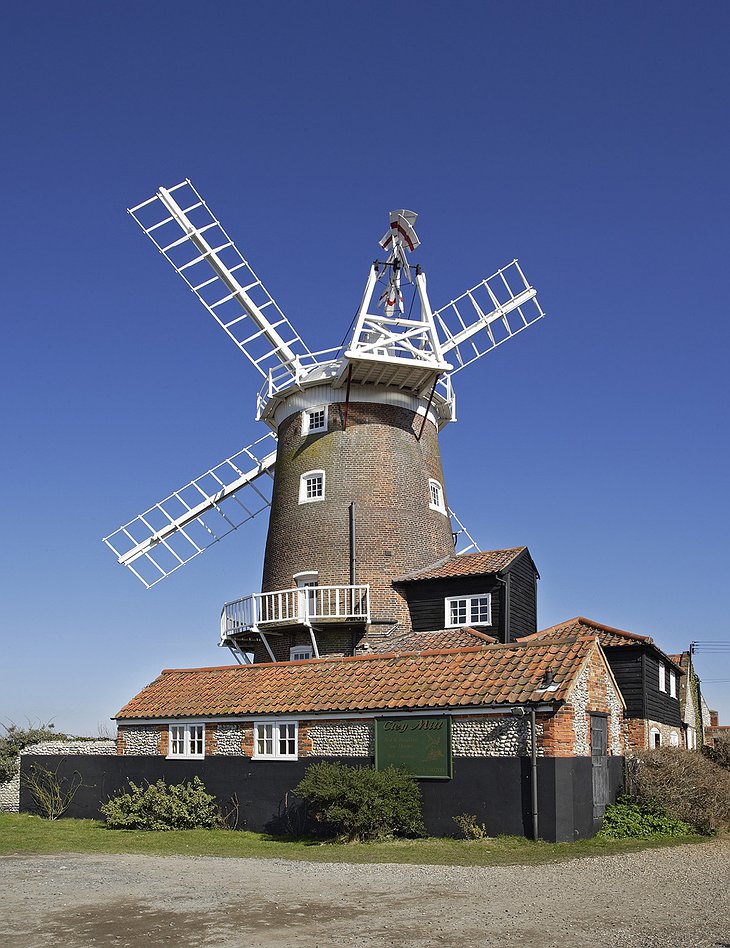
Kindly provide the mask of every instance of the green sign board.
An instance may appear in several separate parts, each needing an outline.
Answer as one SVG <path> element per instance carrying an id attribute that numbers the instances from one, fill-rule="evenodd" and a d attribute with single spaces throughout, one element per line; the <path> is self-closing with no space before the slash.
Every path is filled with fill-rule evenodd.
<path id="1" fill-rule="evenodd" d="M 451 732 L 451 718 L 447 716 L 375 718 L 375 763 L 378 770 L 392 766 L 404 769 L 416 777 L 438 779 L 450 779 L 452 775 Z"/>

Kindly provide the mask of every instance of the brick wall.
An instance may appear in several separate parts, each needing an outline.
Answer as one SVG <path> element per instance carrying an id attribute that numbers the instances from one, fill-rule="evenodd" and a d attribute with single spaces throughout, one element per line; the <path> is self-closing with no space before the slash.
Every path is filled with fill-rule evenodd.
<path id="1" fill-rule="evenodd" d="M 543 748 L 545 756 L 565 757 L 574 756 L 589 756 L 591 752 L 590 739 L 590 713 L 605 713 L 608 718 L 608 755 L 622 756 L 625 751 L 625 732 L 621 700 L 599 651 L 595 649 L 575 683 L 568 700 L 556 714 L 544 720 Z"/>
<path id="2" fill-rule="evenodd" d="M 454 757 L 470 758 L 523 756 L 531 753 L 529 718 L 510 715 L 452 717 L 452 745 Z M 372 716 L 358 719 L 320 719 L 299 721 L 298 736 L 299 757 L 356 757 L 371 758 L 374 754 L 374 726 Z M 536 719 L 538 756 L 565 757 L 590 754 L 590 748 L 586 749 L 581 715 L 603 710 L 597 701 L 584 710 L 581 699 L 574 704 L 568 704 L 556 713 L 540 713 Z M 253 721 L 237 723 L 206 722 L 206 756 L 241 756 L 250 758 L 254 755 Z M 164 725 L 138 725 L 133 727 L 121 725 L 119 729 L 119 753 L 158 756 L 167 754 L 168 727 Z M 611 745 L 611 724 L 609 719 L 609 753 L 623 754 L 623 739 Z"/>
<path id="3" fill-rule="evenodd" d="M 683 727 L 669 725 L 647 719 L 632 718 L 625 721 L 624 729 L 627 752 L 648 750 L 654 747 L 652 731 L 659 732 L 662 747 L 678 746 L 683 748 L 687 745 Z M 672 734 L 677 743 L 672 744 Z"/>
<path id="4" fill-rule="evenodd" d="M 357 582 L 371 584 L 371 612 L 374 619 L 394 619 L 409 627 L 408 613 L 403 596 L 390 585 L 393 578 L 454 554 L 449 516 L 429 508 L 429 477 L 444 483 L 435 425 L 427 420 L 419 440 L 422 418 L 407 409 L 388 405 L 356 402 L 349 405 L 347 427 L 343 432 L 343 404 L 328 406 L 328 432 L 301 437 L 301 412 L 287 418 L 280 424 L 276 472 L 262 583 L 263 591 L 292 587 L 294 573 L 317 569 L 319 585 L 349 585 L 349 504 L 355 502 Z M 299 504 L 300 475 L 315 468 L 325 470 L 325 501 Z"/>

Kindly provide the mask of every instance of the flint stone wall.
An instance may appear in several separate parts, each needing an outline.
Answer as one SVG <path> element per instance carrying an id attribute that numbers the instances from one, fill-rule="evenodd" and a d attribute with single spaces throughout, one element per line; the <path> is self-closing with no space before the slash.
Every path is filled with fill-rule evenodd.
<path id="1" fill-rule="evenodd" d="M 36 755 L 111 755 L 116 754 L 116 744 L 114 740 L 101 739 L 85 741 L 46 741 L 31 745 L 21 751 L 21 755 L 31 754 Z M 19 812 L 20 784 L 19 765 L 18 772 L 8 781 L 0 783 L 0 812 Z"/>

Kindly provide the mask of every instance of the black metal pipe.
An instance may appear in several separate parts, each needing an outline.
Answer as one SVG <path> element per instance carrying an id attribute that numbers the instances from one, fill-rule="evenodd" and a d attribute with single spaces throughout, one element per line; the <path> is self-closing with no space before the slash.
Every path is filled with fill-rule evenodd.
<path id="1" fill-rule="evenodd" d="M 539 836 L 538 809 L 538 793 L 537 752 L 536 714 L 534 706 L 530 710 L 531 750 L 531 793 L 533 839 L 537 840 Z"/>
<path id="2" fill-rule="evenodd" d="M 350 503 L 349 512 L 349 529 L 350 551 L 350 586 L 356 586 L 356 579 L 355 526 L 355 501 Z"/>

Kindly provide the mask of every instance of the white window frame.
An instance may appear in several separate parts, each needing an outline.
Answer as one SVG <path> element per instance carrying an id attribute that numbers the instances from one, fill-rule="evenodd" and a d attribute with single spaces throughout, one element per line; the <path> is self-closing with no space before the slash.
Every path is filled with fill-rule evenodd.
<path id="1" fill-rule="evenodd" d="M 680 745 L 680 739 L 678 733 L 673 730 L 670 733 L 670 738 L 669 743 L 670 747 L 674 747 L 678 748 Z"/>
<path id="2" fill-rule="evenodd" d="M 328 431 L 328 405 L 323 405 L 302 411 L 302 436 L 305 437 L 311 433 L 320 433 Z M 312 425 L 312 415 L 318 415 L 317 420 L 322 423 L 315 426 Z"/>
<path id="3" fill-rule="evenodd" d="M 298 759 L 298 722 L 290 720 L 268 719 L 260 719 L 253 722 L 253 760 L 293 760 Z M 294 753 L 282 753 L 280 748 L 281 732 L 284 727 L 288 728 L 293 727 Z M 260 752 L 259 745 L 261 738 L 261 732 L 267 728 L 271 728 L 270 735 L 264 734 L 264 740 L 271 740 L 272 752 Z M 286 739 L 291 740 L 290 735 Z"/>
<path id="4" fill-rule="evenodd" d="M 310 659 L 313 657 L 313 649 L 311 645 L 298 645 L 290 647 L 290 661 L 298 661 Z"/>
<path id="5" fill-rule="evenodd" d="M 670 668 L 669 671 L 669 693 L 672 698 L 677 698 L 677 675 L 675 671 Z"/>
<path id="6" fill-rule="evenodd" d="M 660 660 L 659 665 L 659 691 L 667 693 L 666 674 L 666 666 L 664 662 Z"/>
<path id="7" fill-rule="evenodd" d="M 168 749 L 167 758 L 176 759 L 201 759 L 205 757 L 205 724 L 200 722 L 176 722 L 168 726 Z M 180 741 L 180 736 L 173 732 L 177 730 L 182 730 L 182 749 L 175 748 Z M 200 745 L 201 751 L 190 750 L 195 744 Z M 200 734 L 192 734 L 191 729 L 200 729 Z"/>
<path id="8" fill-rule="evenodd" d="M 473 594 L 448 597 L 445 600 L 445 628 L 456 628 L 464 626 L 492 626 L 491 601 L 491 594 L 487 593 Z M 487 621 L 472 621 L 472 601 L 487 598 L 487 610 L 488 616 Z M 452 615 L 451 604 L 455 602 L 460 602 L 465 601 L 465 620 L 463 623 L 459 621 L 452 621 Z"/>
<path id="9" fill-rule="evenodd" d="M 325 470 L 312 470 L 304 473 L 300 477 L 299 500 L 299 504 L 312 503 L 323 501 L 325 498 Z M 321 476 L 321 496 L 307 496 L 308 492 L 307 484 L 308 480 L 317 478 Z"/>
<path id="10" fill-rule="evenodd" d="M 661 732 L 656 728 L 654 727 L 650 729 L 649 738 L 649 748 L 654 749 L 662 746 L 662 737 Z"/>
<path id="11" fill-rule="evenodd" d="M 446 515 L 447 511 L 444 502 L 444 494 L 442 484 L 431 477 L 428 482 L 429 494 L 429 508 Z"/>

